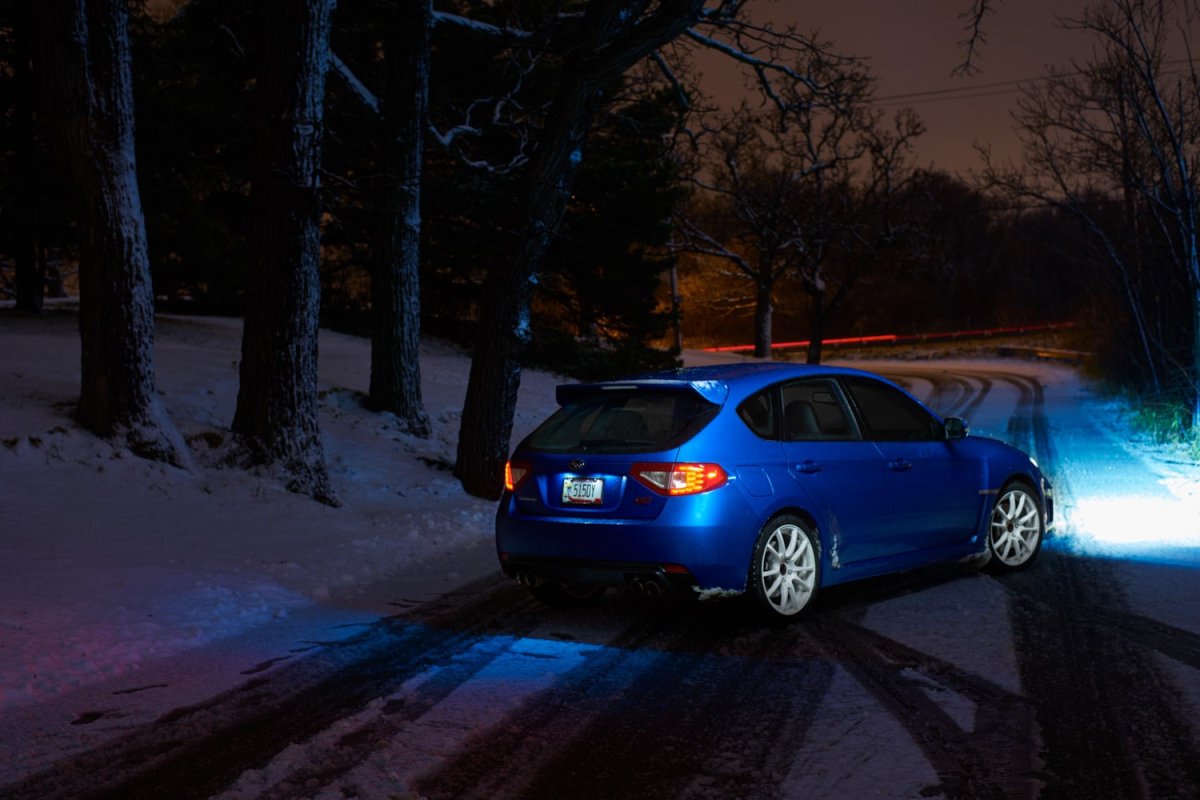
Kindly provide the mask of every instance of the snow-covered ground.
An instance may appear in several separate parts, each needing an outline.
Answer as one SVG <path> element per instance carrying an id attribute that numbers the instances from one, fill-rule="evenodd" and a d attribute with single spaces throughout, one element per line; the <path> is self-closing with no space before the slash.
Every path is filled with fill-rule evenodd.
<path id="1" fill-rule="evenodd" d="M 270 480 L 221 465 L 236 396 L 241 322 L 208 318 L 159 318 L 156 351 L 159 386 L 166 406 L 195 453 L 197 467 L 191 473 L 137 459 L 78 429 L 69 417 L 78 391 L 79 345 L 74 314 L 53 310 L 38 320 L 0 313 L 0 785 L 183 705 L 227 689 L 286 654 L 355 633 L 381 616 L 404 610 L 496 569 L 492 538 L 494 504 L 468 497 L 449 473 L 470 361 L 463 353 L 438 341 L 422 345 L 423 391 L 435 430 L 428 440 L 402 434 L 392 418 L 360 408 L 369 377 L 369 342 L 324 331 L 320 341 L 321 424 L 332 478 L 343 505 L 336 510 L 288 493 Z M 1200 567 L 1200 468 L 1137 441 L 1121 423 L 1118 410 L 1090 394 L 1074 372 L 1062 366 L 1005 363 L 1042 381 L 1060 473 L 1060 546 L 1119 559 L 1132 610 L 1200 634 L 1195 569 Z M 865 625 L 968 669 L 981 662 L 1012 692 L 1020 682 L 1006 641 L 993 652 L 960 652 L 953 632 L 970 612 L 955 584 L 930 590 L 946 596 L 937 621 L 916 614 L 904 596 L 872 608 Z M 525 372 L 513 437 L 520 438 L 552 410 L 556 375 Z M 844 761 L 798 764 L 808 786 L 845 787 Z M 1002 435 L 1012 410 L 1012 400 L 978 407 L 972 431 Z M 101 730 L 62 722 L 112 706 L 119 694 L 121 724 Z M 929 780 L 918 764 L 889 796 L 907 796 Z M 859 696 L 841 682 L 827 701 L 852 709 Z M 854 728 L 851 715 L 821 717 L 824 726 Z M 1200 710 L 1200 681 L 1191 674 L 1185 694 Z M 854 780 L 871 781 L 872 765 L 859 764 Z M 990 602 L 1002 613 L 1003 592 L 992 586 Z M 886 369 L 890 363 L 872 361 L 861 366 Z M 693 352 L 691 362 L 718 358 Z"/>
<path id="2" fill-rule="evenodd" d="M 79 381 L 79 341 L 74 313 L 53 310 L 40 320 L 0 315 L 0 784 L 22 772 L 22 763 L 45 761 L 57 749 L 87 744 L 90 734 L 77 727 L 79 741 L 28 742 L 48 714 L 69 715 L 91 705 L 77 695 L 104 697 L 142 671 L 156 685 L 137 715 L 144 719 L 246 680 L 243 671 L 310 642 L 350 635 L 378 617 L 421 602 L 496 568 L 491 538 L 495 504 L 467 496 L 450 473 L 470 360 L 451 346 L 434 342 L 423 348 L 423 390 L 434 428 L 429 440 L 400 433 L 393 417 L 364 411 L 359 404 L 369 380 L 369 342 L 325 331 L 320 338 L 321 422 L 332 479 L 344 505 L 336 510 L 289 493 L 270 480 L 218 465 L 236 399 L 241 321 L 209 318 L 160 318 L 156 349 L 159 388 L 174 420 L 195 451 L 198 468 L 190 473 L 138 459 L 79 429 L 70 419 Z M 523 436 L 552 409 L 555 377 L 530 371 L 524 378 L 514 435 Z"/>

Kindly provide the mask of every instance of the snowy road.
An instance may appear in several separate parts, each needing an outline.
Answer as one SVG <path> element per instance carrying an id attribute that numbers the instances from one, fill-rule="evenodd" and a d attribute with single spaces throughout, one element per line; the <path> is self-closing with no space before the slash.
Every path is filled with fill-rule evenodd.
<path id="1" fill-rule="evenodd" d="M 997 579 L 960 566 L 943 566 L 826 591 L 807 621 L 778 629 L 752 624 L 737 601 L 697 603 L 610 595 L 585 609 L 550 612 L 533 603 L 524 589 L 494 574 L 399 616 L 380 620 L 360 634 L 260 665 L 243 685 L 134 728 L 0 790 L 0 797 L 450 798 L 1009 797 L 1075 798 L 1200 797 L 1200 626 L 1194 564 L 1179 559 L 1144 562 L 1075 546 L 1088 532 L 1072 527 L 1072 513 L 1123 451 L 1079 412 L 1074 395 L 1046 390 L 1046 368 L 1019 364 L 916 362 L 873 365 L 945 413 L 969 417 L 973 431 L 1006 439 L 1032 452 L 1055 482 L 1067 527 L 1029 572 Z"/>

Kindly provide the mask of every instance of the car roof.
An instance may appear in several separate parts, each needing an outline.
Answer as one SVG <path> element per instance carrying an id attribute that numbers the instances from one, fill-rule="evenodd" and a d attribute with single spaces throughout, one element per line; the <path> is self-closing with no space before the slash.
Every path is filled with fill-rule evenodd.
<path id="1" fill-rule="evenodd" d="M 680 368 L 643 374 L 623 379 L 584 384 L 572 384 L 559 387 L 558 397 L 561 404 L 567 396 L 588 391 L 621 388 L 689 388 L 711 402 L 723 403 L 727 397 L 736 401 L 762 388 L 784 380 L 817 376 L 842 375 L 858 375 L 885 380 L 871 373 L 851 368 L 767 361 L 763 362 L 741 362 Z"/>

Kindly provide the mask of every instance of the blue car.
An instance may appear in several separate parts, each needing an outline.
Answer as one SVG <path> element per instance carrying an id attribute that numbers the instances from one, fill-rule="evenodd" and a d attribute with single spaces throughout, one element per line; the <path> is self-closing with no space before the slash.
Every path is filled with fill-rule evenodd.
<path id="1" fill-rule="evenodd" d="M 517 446 L 506 466 L 506 487 L 496 517 L 496 539 L 501 568 L 551 605 L 582 601 L 616 585 L 644 595 L 676 590 L 710 595 L 750 593 L 767 616 L 792 619 L 809 607 L 820 588 L 945 561 L 978 557 L 1000 570 L 1019 570 L 1034 562 L 1053 514 L 1051 486 L 1030 456 L 1004 443 L 968 434 L 963 419 L 941 418 L 901 388 L 877 375 L 853 369 L 766 362 L 687 368 L 616 381 L 558 386 L 558 410 Z"/>

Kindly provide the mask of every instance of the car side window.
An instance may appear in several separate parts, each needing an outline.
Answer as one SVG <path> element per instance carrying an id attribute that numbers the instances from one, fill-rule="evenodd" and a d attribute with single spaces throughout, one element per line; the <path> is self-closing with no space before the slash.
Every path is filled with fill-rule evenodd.
<path id="1" fill-rule="evenodd" d="M 761 438 L 773 440 L 778 438 L 778 429 L 776 405 L 773 399 L 776 393 L 776 387 L 772 387 L 755 394 L 743 401 L 737 408 L 738 415 L 751 431 Z"/>
<path id="2" fill-rule="evenodd" d="M 903 392 L 885 383 L 867 378 L 852 377 L 844 380 L 863 420 L 870 438 L 881 441 L 929 441 L 943 438 L 942 426 L 928 411 Z"/>
<path id="3" fill-rule="evenodd" d="M 782 387 L 784 440 L 788 441 L 825 440 L 844 440 L 857 438 L 847 410 L 835 384 L 826 378 L 793 382 Z"/>

